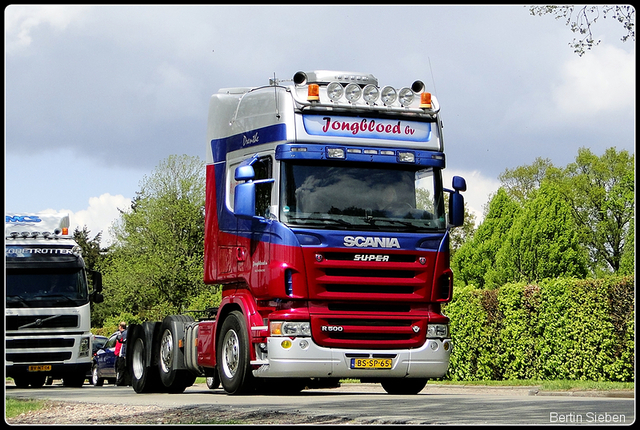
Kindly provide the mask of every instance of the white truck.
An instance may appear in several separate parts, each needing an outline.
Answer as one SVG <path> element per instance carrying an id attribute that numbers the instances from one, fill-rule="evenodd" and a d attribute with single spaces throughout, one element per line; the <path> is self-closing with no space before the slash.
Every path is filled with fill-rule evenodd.
<path id="1" fill-rule="evenodd" d="M 91 333 L 90 302 L 102 302 L 102 281 L 100 272 L 87 270 L 81 254 L 81 249 L 69 232 L 69 216 L 44 214 L 6 214 L 5 231 L 5 295 L 5 351 L 6 377 L 12 377 L 17 387 L 41 387 L 48 377 L 62 379 L 65 386 L 81 387 L 91 366 L 92 337 Z M 87 272 L 91 275 L 93 282 L 93 293 L 89 291 Z"/>

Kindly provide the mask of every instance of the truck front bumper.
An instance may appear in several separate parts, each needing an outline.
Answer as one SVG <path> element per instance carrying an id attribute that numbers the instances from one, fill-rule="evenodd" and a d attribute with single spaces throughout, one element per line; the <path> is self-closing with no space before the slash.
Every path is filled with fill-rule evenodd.
<path id="1" fill-rule="evenodd" d="M 254 376 L 268 378 L 272 377 L 331 378 L 436 378 L 444 376 L 448 368 L 452 345 L 451 339 L 428 339 L 420 348 L 408 349 L 377 350 L 325 348 L 315 344 L 311 338 L 268 337 L 266 345 L 267 351 L 263 358 L 251 362 L 258 367 L 253 371 Z M 392 359 L 391 368 L 353 369 L 353 360 L 357 358 L 388 358 Z M 285 341 L 290 341 L 290 345 Z"/>

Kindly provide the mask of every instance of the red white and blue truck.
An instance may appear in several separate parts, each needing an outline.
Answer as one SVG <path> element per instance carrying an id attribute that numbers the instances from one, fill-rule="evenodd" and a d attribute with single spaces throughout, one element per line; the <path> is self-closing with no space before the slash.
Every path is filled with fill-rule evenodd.
<path id="1" fill-rule="evenodd" d="M 91 367 L 92 337 L 91 333 L 90 302 L 102 302 L 102 288 L 101 273 L 86 269 L 80 247 L 69 233 L 69 216 L 48 214 L 6 214 L 5 233 L 5 350 L 6 376 L 12 377 L 17 387 L 41 387 L 48 377 L 62 379 L 65 386 L 82 386 Z M 87 275 L 93 279 L 93 291 L 90 292 Z"/>
<path id="2" fill-rule="evenodd" d="M 222 287 L 222 300 L 213 317 L 196 320 L 189 316 L 168 316 L 162 321 L 130 326 L 127 352 L 133 387 L 138 392 L 156 391 L 181 392 L 200 375 L 220 382 L 228 394 L 240 394 L 260 386 L 277 391 L 295 391 L 348 378 L 379 382 L 388 393 L 418 393 L 430 379 L 445 376 L 452 347 L 448 318 L 440 308 L 452 298 L 453 275 L 449 265 L 449 230 L 463 223 L 465 180 L 454 175 L 452 189 L 445 189 L 442 178 L 445 160 L 439 103 L 420 80 L 404 88 L 380 87 L 372 74 L 318 71 L 296 73 L 291 81 L 272 80 L 264 87 L 222 89 L 210 99 L 207 135 L 204 282 Z"/>

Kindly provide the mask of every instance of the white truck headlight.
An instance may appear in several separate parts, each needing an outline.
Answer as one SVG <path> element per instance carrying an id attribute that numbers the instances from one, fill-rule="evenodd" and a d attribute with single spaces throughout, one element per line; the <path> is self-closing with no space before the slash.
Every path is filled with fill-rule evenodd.
<path id="1" fill-rule="evenodd" d="M 270 324 L 270 330 L 271 336 L 278 336 L 301 337 L 307 337 L 311 335 L 310 322 L 306 321 L 305 322 L 291 321 L 272 321 Z"/>
<path id="2" fill-rule="evenodd" d="M 447 324 L 428 324 L 426 338 L 449 338 L 449 328 Z"/>
<path id="3" fill-rule="evenodd" d="M 89 356 L 90 346 L 90 338 L 88 337 L 84 337 L 80 340 L 78 356 L 81 357 L 87 357 Z"/>

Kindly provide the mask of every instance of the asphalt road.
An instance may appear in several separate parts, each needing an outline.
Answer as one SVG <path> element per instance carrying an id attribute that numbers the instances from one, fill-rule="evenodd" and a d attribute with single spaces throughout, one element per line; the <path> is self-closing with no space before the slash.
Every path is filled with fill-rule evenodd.
<path id="1" fill-rule="evenodd" d="M 181 394 L 136 394 L 132 388 L 111 386 L 97 387 L 86 385 L 81 388 L 67 388 L 55 384 L 37 389 L 19 389 L 8 384 L 5 389 L 6 397 L 47 399 L 62 401 L 108 404 L 153 405 L 171 408 L 190 406 L 213 408 L 224 410 L 232 409 L 250 414 L 272 412 L 342 418 L 353 424 L 489 424 L 497 425 L 578 423 L 583 424 L 632 424 L 635 420 L 635 401 L 631 393 L 591 393 L 587 392 L 559 393 L 541 393 L 534 387 L 467 387 L 436 385 L 428 385 L 418 396 L 388 395 L 379 384 L 343 384 L 341 388 L 306 390 L 297 395 L 261 395 L 229 396 L 220 389 L 210 390 L 203 384 L 196 384 Z"/>

